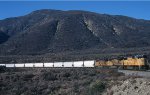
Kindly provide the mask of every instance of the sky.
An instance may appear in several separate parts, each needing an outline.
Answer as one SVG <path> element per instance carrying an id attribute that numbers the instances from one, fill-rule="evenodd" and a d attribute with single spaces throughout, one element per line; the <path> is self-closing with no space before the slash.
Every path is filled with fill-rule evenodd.
<path id="1" fill-rule="evenodd" d="M 43 9 L 48 9 L 65 10 L 82 10 L 95 12 L 103 14 L 119 15 L 123 15 L 140 19 L 150 20 L 150 11 L 149 13 L 150 7 L 150 1 L 0 1 L 0 18 L 1 20 L 6 18 L 13 17 L 22 16 L 28 14 L 33 11 Z"/>

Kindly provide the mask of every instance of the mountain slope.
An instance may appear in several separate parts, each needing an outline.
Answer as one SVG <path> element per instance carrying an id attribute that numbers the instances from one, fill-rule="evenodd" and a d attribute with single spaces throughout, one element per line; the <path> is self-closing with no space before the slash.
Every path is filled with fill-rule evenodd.
<path id="1" fill-rule="evenodd" d="M 74 51 L 79 50 L 92 49 L 97 48 L 95 49 L 112 48 L 121 48 L 142 47 L 146 47 L 150 46 L 150 21 L 142 20 L 140 20 L 128 17 L 122 16 L 116 16 L 103 14 L 99 14 L 91 12 L 81 11 L 68 11 L 52 10 L 48 10 L 44 9 L 46 10 L 38 10 L 31 13 L 27 15 L 19 17 L 5 19 L 0 21 L 0 53 L 1 55 L 6 54 L 10 54 L 14 55 L 19 54 L 40 54 L 61 52 L 68 51 Z"/>

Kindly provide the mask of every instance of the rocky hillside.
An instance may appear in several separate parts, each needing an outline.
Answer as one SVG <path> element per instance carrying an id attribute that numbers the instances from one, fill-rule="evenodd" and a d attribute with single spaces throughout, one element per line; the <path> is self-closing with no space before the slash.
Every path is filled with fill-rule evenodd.
<path id="1" fill-rule="evenodd" d="M 9 54 L 13 55 L 20 54 L 24 55 L 25 54 L 39 54 L 52 53 L 68 51 L 74 51 L 81 50 L 83 51 L 87 49 L 98 49 L 100 50 L 104 48 L 125 48 L 146 47 L 150 46 L 150 21 L 136 19 L 128 17 L 123 16 L 119 16 L 109 15 L 83 11 L 68 11 L 52 10 L 48 10 L 44 9 L 46 10 L 38 10 L 24 16 L 12 18 L 8 18 L 3 20 L 0 20 L 0 53 L 1 55 L 5 54 Z"/>
<path id="2" fill-rule="evenodd" d="M 131 78 L 127 79 L 123 81 L 119 81 L 118 84 L 114 85 L 105 91 L 102 95 L 149 95 L 150 93 L 149 86 L 150 88 L 150 79 L 148 78 L 149 79 L 145 78 Z"/>

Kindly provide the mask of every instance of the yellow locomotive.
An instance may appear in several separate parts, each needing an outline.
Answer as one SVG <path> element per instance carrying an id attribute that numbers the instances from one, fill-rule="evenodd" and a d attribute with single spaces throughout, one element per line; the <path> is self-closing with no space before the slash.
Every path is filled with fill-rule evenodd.
<path id="1" fill-rule="evenodd" d="M 98 67 L 108 67 L 113 66 L 126 68 L 131 67 L 135 68 L 138 67 L 139 69 L 143 68 L 147 68 L 148 70 L 147 57 L 144 55 L 135 55 L 137 56 L 124 57 L 120 58 L 116 58 L 108 60 L 98 60 L 95 62 L 95 66 Z"/>

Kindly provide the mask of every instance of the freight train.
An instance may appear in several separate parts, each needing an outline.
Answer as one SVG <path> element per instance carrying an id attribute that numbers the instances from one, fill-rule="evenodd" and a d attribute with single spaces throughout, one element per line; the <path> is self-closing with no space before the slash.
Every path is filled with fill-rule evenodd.
<path id="1" fill-rule="evenodd" d="M 134 55 L 136 56 L 120 57 L 111 59 L 99 60 L 84 61 L 80 61 L 64 62 L 59 62 L 43 63 L 22 63 L 6 64 L 0 64 L 1 67 L 104 67 L 113 68 L 111 67 L 126 69 L 141 69 L 139 70 L 149 69 L 149 67 L 150 67 L 148 62 L 147 57 L 146 55 Z"/>

